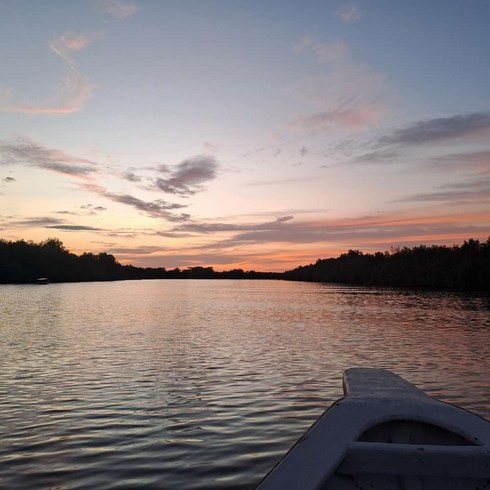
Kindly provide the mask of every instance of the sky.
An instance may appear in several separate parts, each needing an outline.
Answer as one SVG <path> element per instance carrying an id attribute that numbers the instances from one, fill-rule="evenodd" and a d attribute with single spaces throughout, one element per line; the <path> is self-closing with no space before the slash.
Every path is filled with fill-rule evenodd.
<path id="1" fill-rule="evenodd" d="M 58 237 L 71 252 L 112 253 L 122 264 L 164 268 L 210 266 L 218 270 L 284 271 L 354 249 L 370 252 L 432 244 L 459 244 L 470 238 L 486 240 L 490 234 L 490 2 L 486 0 L 367 0 L 354 2 L 338 0 L 0 0 L 0 239 L 40 241 Z"/>

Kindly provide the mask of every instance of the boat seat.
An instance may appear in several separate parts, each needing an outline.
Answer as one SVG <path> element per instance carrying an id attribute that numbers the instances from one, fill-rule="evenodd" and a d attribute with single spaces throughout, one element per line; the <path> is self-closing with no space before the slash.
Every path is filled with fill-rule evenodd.
<path id="1" fill-rule="evenodd" d="M 349 444 L 344 460 L 337 469 L 338 474 L 359 475 L 402 475 L 435 476 L 457 478 L 470 476 L 476 479 L 490 478 L 490 451 L 484 447 L 476 446 L 463 446 L 425 445 L 361 442 L 354 442 Z"/>
<path id="2" fill-rule="evenodd" d="M 343 381 L 345 397 L 331 405 L 303 436 L 259 486 L 260 490 L 357 490 L 361 489 L 406 490 L 472 490 L 490 488 L 490 424 L 484 419 L 466 410 L 434 399 L 397 375 L 382 369 L 351 368 L 345 372 Z"/>

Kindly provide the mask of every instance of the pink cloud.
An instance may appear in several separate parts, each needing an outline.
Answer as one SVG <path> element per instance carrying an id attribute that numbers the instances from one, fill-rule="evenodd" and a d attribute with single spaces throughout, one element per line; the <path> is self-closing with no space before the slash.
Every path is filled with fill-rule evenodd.
<path id="1" fill-rule="evenodd" d="M 288 124 L 291 129 L 302 132 L 317 133 L 336 129 L 363 130 L 376 124 L 385 116 L 386 109 L 384 100 L 389 92 L 385 76 L 373 70 L 367 65 L 346 60 L 341 63 L 333 66 L 329 73 L 323 76 L 305 80 L 298 84 L 295 89 L 297 97 L 302 100 L 309 115 L 297 118 Z"/>
<path id="2" fill-rule="evenodd" d="M 306 50 L 315 54 L 318 63 L 328 64 L 328 70 L 325 75 L 304 80 L 295 87 L 297 97 L 303 100 L 308 115 L 296 118 L 288 124 L 291 129 L 313 134 L 334 129 L 364 130 L 380 121 L 386 112 L 384 100 L 389 96 L 390 92 L 384 75 L 373 70 L 369 65 L 352 60 L 350 45 L 344 41 L 340 40 L 329 42 L 318 42 L 309 36 L 305 36 L 293 50 L 298 53 Z"/>
<path id="3" fill-rule="evenodd" d="M 80 34 L 70 31 L 60 36 L 58 39 L 59 44 L 63 45 L 67 49 L 72 51 L 76 51 L 82 49 L 103 36 L 102 32 L 93 33 L 86 35 Z"/>
<path id="4" fill-rule="evenodd" d="M 60 91 L 60 100 L 45 104 L 37 104 L 18 101 L 12 101 L 15 95 L 13 91 L 8 88 L 0 90 L 0 111 L 22 113 L 34 115 L 57 115 L 68 114 L 80 111 L 93 92 L 95 86 L 81 73 L 77 64 L 69 52 L 79 50 L 88 45 L 101 36 L 101 33 L 86 35 L 82 35 L 71 32 L 66 33 L 53 39 L 50 44 L 51 50 L 63 61 L 65 69 L 62 87 Z"/>
<path id="5" fill-rule="evenodd" d="M 361 216 L 350 218 L 307 220 L 295 220 L 288 216 L 273 221 L 254 223 L 210 223 L 189 221 L 177 225 L 173 230 L 175 239 L 185 236 L 187 245 L 177 246 L 144 257 L 134 255 L 132 251 L 124 257 L 128 262 L 169 267 L 196 265 L 217 265 L 218 269 L 238 267 L 246 269 L 282 271 L 286 269 L 310 263 L 321 257 L 337 256 L 349 248 L 357 248 L 365 251 L 388 250 L 393 246 L 408 246 L 437 243 L 450 245 L 472 237 L 484 240 L 488 237 L 488 222 L 490 214 L 487 210 L 479 213 L 464 212 L 433 215 L 429 208 L 412 213 L 387 213 L 383 215 Z M 229 234 L 229 238 L 203 242 L 201 237 Z M 190 231 L 198 239 L 192 244 L 187 233 L 179 234 Z"/>
<path id="6" fill-rule="evenodd" d="M 358 107 L 351 109 L 337 109 L 330 111 L 325 111 L 300 119 L 291 122 L 289 126 L 293 129 L 303 132 L 308 132 L 314 134 L 322 132 L 334 128 L 342 128 L 354 131 L 362 130 L 376 123 L 382 118 L 383 108 L 381 105 L 372 104 L 372 106 Z"/>

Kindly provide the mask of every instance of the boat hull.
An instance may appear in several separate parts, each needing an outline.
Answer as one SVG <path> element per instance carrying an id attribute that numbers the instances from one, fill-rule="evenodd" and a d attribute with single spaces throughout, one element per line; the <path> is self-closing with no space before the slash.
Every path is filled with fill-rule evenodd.
<path id="1" fill-rule="evenodd" d="M 468 411 L 432 398 L 402 378 L 387 370 L 354 368 L 346 371 L 343 380 L 345 397 L 332 405 L 315 423 L 259 485 L 260 490 L 310 490 L 408 489 L 456 489 L 461 490 L 490 488 L 490 422 Z"/>

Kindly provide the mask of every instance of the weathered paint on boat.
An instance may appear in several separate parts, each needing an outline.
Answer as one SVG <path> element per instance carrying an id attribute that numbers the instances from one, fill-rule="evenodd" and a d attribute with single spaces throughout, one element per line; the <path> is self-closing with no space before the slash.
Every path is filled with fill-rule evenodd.
<path id="1" fill-rule="evenodd" d="M 344 398 L 333 404 L 315 423 L 259 485 L 258 490 L 359 490 L 363 489 L 378 490 L 477 490 L 490 489 L 490 422 L 475 414 L 461 408 L 436 400 L 392 372 L 380 369 L 351 368 L 344 373 Z"/>

